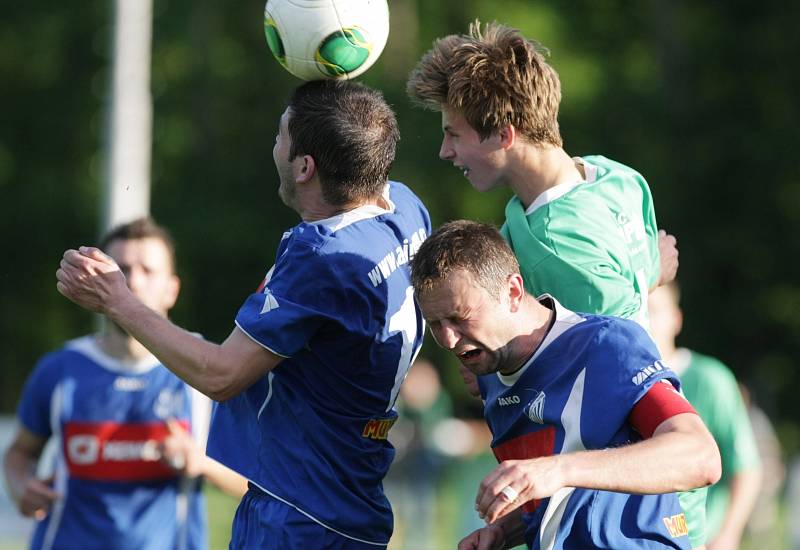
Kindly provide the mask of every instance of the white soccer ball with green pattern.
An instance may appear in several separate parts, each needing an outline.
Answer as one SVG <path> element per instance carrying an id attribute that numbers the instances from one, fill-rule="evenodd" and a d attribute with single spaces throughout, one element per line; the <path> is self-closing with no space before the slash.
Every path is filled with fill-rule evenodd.
<path id="1" fill-rule="evenodd" d="M 265 7 L 264 28 L 268 45 L 276 59 L 291 73 L 304 80 L 333 79 L 346 79 L 356 77 L 368 69 L 379 57 L 386 43 L 389 31 L 389 14 L 386 0 L 268 0 Z"/>

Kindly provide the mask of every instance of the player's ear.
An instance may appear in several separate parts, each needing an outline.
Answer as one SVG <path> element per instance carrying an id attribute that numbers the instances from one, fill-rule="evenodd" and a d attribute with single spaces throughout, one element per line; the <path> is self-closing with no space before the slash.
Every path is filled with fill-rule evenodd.
<path id="1" fill-rule="evenodd" d="M 295 180 L 299 183 L 307 183 L 313 178 L 316 172 L 316 164 L 314 158 L 309 155 L 303 155 L 298 163 L 294 164 L 295 170 Z"/>
<path id="2" fill-rule="evenodd" d="M 507 283 L 507 291 L 508 293 L 510 310 L 514 312 L 518 311 L 524 299 L 525 294 L 524 283 L 521 274 L 513 274 L 508 276 Z"/>
<path id="3" fill-rule="evenodd" d="M 513 124 L 508 124 L 499 129 L 500 144 L 503 149 L 510 149 L 515 144 L 516 140 L 516 129 Z"/>

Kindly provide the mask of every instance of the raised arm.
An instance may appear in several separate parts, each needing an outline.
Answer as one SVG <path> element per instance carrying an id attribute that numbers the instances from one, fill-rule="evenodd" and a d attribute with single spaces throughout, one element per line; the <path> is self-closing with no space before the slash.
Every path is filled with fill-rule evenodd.
<path id="1" fill-rule="evenodd" d="M 114 261 L 97 248 L 82 247 L 78 250 L 66 250 L 57 273 L 57 287 L 60 293 L 85 309 L 106 315 L 147 348 L 168 368 L 189 384 L 214 400 L 223 401 L 235 396 L 277 365 L 283 358 L 258 345 L 237 327 L 221 345 L 205 341 L 182 329 L 146 306 L 129 291 L 123 275 Z"/>

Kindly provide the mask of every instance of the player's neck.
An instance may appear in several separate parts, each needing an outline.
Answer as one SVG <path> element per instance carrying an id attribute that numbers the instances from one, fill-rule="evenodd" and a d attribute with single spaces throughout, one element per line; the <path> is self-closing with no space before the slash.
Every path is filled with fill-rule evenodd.
<path id="1" fill-rule="evenodd" d="M 525 300 L 532 300 L 530 307 L 530 316 L 526 316 L 532 323 L 525 325 L 534 327 L 531 332 L 526 332 L 520 340 L 519 349 L 516 361 L 513 362 L 514 367 L 507 372 L 500 371 L 506 376 L 514 373 L 528 363 L 530 359 L 539 349 L 552 328 L 556 318 L 556 310 L 543 306 L 531 296 L 526 296 Z"/>
<path id="2" fill-rule="evenodd" d="M 661 341 L 657 341 L 657 347 L 663 360 L 668 363 L 672 362 L 675 358 L 678 349 L 674 341 L 669 342 Z"/>
<path id="3" fill-rule="evenodd" d="M 375 205 L 388 210 L 389 206 L 385 199 L 380 195 L 370 198 L 353 201 L 339 205 L 332 205 L 325 201 L 321 194 L 315 197 L 308 197 L 301 206 L 299 213 L 304 222 L 312 222 L 330 218 L 353 210 L 360 207 L 370 205 Z"/>
<path id="4" fill-rule="evenodd" d="M 560 184 L 579 181 L 586 178 L 581 169 L 567 153 L 561 147 L 525 144 L 519 150 L 517 157 L 511 165 L 508 176 L 509 184 L 526 209 L 544 192 Z"/>
<path id="5" fill-rule="evenodd" d="M 106 321 L 106 325 L 103 331 L 97 335 L 96 341 L 99 347 L 108 355 L 116 359 L 123 361 L 137 361 L 152 354 L 140 343 L 131 337 L 120 328 Z"/>

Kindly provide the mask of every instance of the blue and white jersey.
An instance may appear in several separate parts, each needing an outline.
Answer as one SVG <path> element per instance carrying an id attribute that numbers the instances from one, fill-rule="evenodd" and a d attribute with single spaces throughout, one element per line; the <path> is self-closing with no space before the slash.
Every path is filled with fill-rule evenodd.
<path id="1" fill-rule="evenodd" d="M 666 380 L 679 387 L 678 377 L 661 362 L 654 344 L 642 327 L 632 321 L 606 316 L 577 314 L 565 309 L 549 296 L 543 295 L 539 301 L 557 311 L 554 324 L 537 351 L 521 369 L 509 376 L 495 374 L 478 378 L 485 405 L 484 413 L 493 435 L 492 448 L 498 461 L 532 458 L 585 450 L 602 449 L 628 444 L 642 439 L 627 421 L 632 408 L 657 381 Z M 685 519 L 676 494 L 636 495 L 577 488 L 563 488 L 549 498 L 530 501 L 523 505 L 526 542 L 530 548 L 551 550 L 582 548 L 632 549 L 637 548 L 690 548 Z"/>
<path id="2" fill-rule="evenodd" d="M 386 435 L 398 416 L 393 407 L 401 384 L 422 342 L 425 325 L 412 293 L 409 262 L 430 231 L 430 219 L 424 206 L 406 186 L 391 181 L 383 191 L 390 208 L 367 205 L 329 219 L 297 225 L 283 236 L 274 267 L 270 269 L 262 291 L 249 296 L 236 317 L 236 325 L 260 345 L 286 359 L 242 394 L 215 407 L 208 454 L 245 476 L 262 491 L 294 507 L 318 523 L 349 538 L 386 546 L 393 527 L 392 511 L 381 486 L 395 452 Z"/>
<path id="3" fill-rule="evenodd" d="M 205 505 L 199 481 L 182 478 L 160 461 L 158 445 L 169 433 L 165 420 L 174 419 L 191 431 L 200 444 L 205 444 L 211 408 L 209 400 L 186 385 L 152 356 L 134 363 L 124 363 L 105 354 L 96 344 L 94 337 L 88 336 L 67 343 L 63 348 L 42 358 L 27 381 L 18 410 L 19 419 L 25 428 L 43 438 L 57 437 L 58 447 L 54 468 L 54 490 L 64 497 L 54 502 L 48 516 L 36 526 L 31 545 L 32 549 L 85 548 L 108 548 L 138 550 L 202 549 L 207 547 Z"/>

